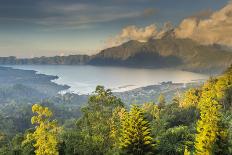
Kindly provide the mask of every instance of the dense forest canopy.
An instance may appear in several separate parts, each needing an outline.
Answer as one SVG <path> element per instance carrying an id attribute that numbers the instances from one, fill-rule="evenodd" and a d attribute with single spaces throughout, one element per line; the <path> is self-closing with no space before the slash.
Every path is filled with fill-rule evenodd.
<path id="1" fill-rule="evenodd" d="M 215 154 L 226 155 L 232 154 L 232 67 L 219 76 L 211 78 L 200 87 L 188 89 L 184 94 L 174 96 L 171 102 L 165 100 L 165 96 L 162 93 L 156 102 L 151 102 L 140 104 L 125 104 L 108 89 L 106 89 L 102 86 L 98 86 L 93 94 L 88 98 L 88 102 L 82 106 L 70 107 L 68 103 L 68 96 L 62 99 L 61 103 L 59 99 L 49 100 L 44 100 L 33 105 L 29 104 L 22 104 L 12 103 L 1 105 L 0 116 L 0 154 L 7 155 L 11 154 L 24 155 L 59 155 L 75 155 L 84 154 L 88 155 L 105 154 L 128 154 L 141 155 L 143 154 L 178 155 L 182 154 L 211 155 Z M 60 103 L 54 105 L 54 101 L 59 101 Z"/>
<path id="2" fill-rule="evenodd" d="M 0 119 L 0 155 L 232 155 L 232 0 L 144 0 L 7 0 L 1 0 L 0 5 Z"/>

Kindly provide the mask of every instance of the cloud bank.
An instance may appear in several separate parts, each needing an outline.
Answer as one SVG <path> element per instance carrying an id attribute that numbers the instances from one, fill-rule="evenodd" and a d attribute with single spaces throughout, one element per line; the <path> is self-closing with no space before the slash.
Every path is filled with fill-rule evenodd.
<path id="1" fill-rule="evenodd" d="M 146 8 L 145 11 L 143 5 L 137 9 L 135 9 L 131 6 L 135 5 L 139 5 L 141 0 L 134 0 L 132 5 L 132 0 L 121 0 L 113 1 L 101 0 L 101 2 L 89 0 L 54 0 L 48 1 L 50 0 L 22 0 L 18 1 L 13 0 L 9 0 L 2 3 L 0 7 L 0 23 L 9 23 L 9 25 L 21 25 L 29 24 L 33 26 L 38 26 L 38 27 L 52 30 L 57 29 L 71 29 L 88 28 L 96 24 L 102 24 L 114 22 L 119 22 L 125 20 L 147 18 L 153 15 L 156 10 L 152 8 Z"/>
<path id="2" fill-rule="evenodd" d="M 172 24 L 169 22 L 168 22 L 164 24 L 164 25 L 161 29 L 157 29 L 159 28 L 154 24 L 149 25 L 143 28 L 138 27 L 134 25 L 128 26 L 122 29 L 120 33 L 114 37 L 110 38 L 107 42 L 107 45 L 110 46 L 116 46 L 121 44 L 127 41 L 132 40 L 136 40 L 140 42 L 145 42 L 151 39 L 160 38 L 162 37 L 164 33 L 172 28 Z"/>
<path id="3" fill-rule="evenodd" d="M 114 37 L 109 39 L 108 43 L 107 41 L 108 46 L 115 46 L 123 43 L 129 40 L 136 40 L 141 42 L 145 42 L 150 39 L 157 38 L 161 38 L 168 30 L 172 29 L 174 30 L 174 34 L 176 38 L 189 38 L 194 40 L 202 44 L 219 44 L 227 46 L 232 47 L 232 1 L 225 6 L 225 7 L 218 11 L 214 12 L 210 9 L 199 12 L 192 16 L 182 20 L 182 22 L 174 29 L 170 22 L 165 23 L 163 27 L 159 29 L 154 23 L 143 28 L 140 28 L 134 25 L 128 26 L 122 29 L 120 33 Z"/>
<path id="4" fill-rule="evenodd" d="M 228 46 L 232 46 L 232 3 L 228 3 L 225 7 L 218 11 L 213 13 L 212 14 L 208 19 L 200 19 L 192 17 L 183 20 L 180 24 L 175 30 L 175 33 L 176 37 L 181 38 L 190 38 L 201 43 L 206 44 L 214 44 L 214 43 Z"/>

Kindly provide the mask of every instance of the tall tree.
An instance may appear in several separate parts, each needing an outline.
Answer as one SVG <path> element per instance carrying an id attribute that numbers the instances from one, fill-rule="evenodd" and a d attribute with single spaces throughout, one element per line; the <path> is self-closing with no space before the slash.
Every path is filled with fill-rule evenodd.
<path id="1" fill-rule="evenodd" d="M 143 111 L 137 106 L 133 105 L 130 112 L 126 114 L 122 121 L 122 131 L 120 141 L 120 146 L 123 151 L 128 154 L 139 155 L 147 154 L 152 152 L 153 146 L 152 142 L 153 140 L 151 134 L 151 129 L 150 129 L 148 121 L 145 119 Z"/>
<path id="2" fill-rule="evenodd" d="M 203 86 L 203 90 L 201 98 L 198 107 L 200 111 L 200 120 L 198 120 L 197 125 L 197 132 L 195 143 L 196 154 L 199 155 L 209 155 L 213 154 L 213 150 L 218 134 L 220 130 L 219 128 L 219 124 L 221 117 L 221 111 L 222 107 L 220 103 L 219 102 L 215 87 L 216 82 L 213 78 L 212 80 L 208 82 Z"/>
<path id="3" fill-rule="evenodd" d="M 44 107 L 38 104 L 36 104 L 32 106 L 32 112 L 36 115 L 32 117 L 31 121 L 36 127 L 34 132 L 27 135 L 27 139 L 22 143 L 27 143 L 32 141 L 36 142 L 32 145 L 35 147 L 35 151 L 36 155 L 59 155 L 57 146 L 58 144 L 58 140 L 57 136 L 59 131 L 59 128 L 56 120 L 51 120 L 51 118 L 53 114 L 47 107 Z"/>
<path id="4" fill-rule="evenodd" d="M 200 90 L 195 88 L 192 88 L 190 89 L 184 93 L 183 99 L 182 99 L 180 103 L 180 107 L 186 108 L 194 106 L 195 107 L 196 107 L 199 101 L 200 97 Z"/>
<path id="5" fill-rule="evenodd" d="M 166 103 L 165 98 L 165 96 L 161 93 L 158 99 L 158 105 L 159 109 L 160 109 L 164 108 Z"/>
<path id="6" fill-rule="evenodd" d="M 154 103 L 150 102 L 148 103 L 144 103 L 142 107 L 142 108 L 144 111 L 148 116 L 149 120 L 158 119 L 159 117 L 160 112 L 159 111 L 158 105 Z"/>
<path id="7" fill-rule="evenodd" d="M 78 127 L 80 128 L 82 137 L 82 144 L 86 146 L 80 149 L 79 148 L 80 154 L 103 154 L 105 153 L 115 144 L 112 132 L 111 131 L 112 127 L 115 128 L 112 125 L 112 117 L 115 109 L 119 107 L 123 107 L 124 106 L 121 100 L 113 95 L 110 89 L 106 90 L 101 86 L 97 86 L 95 91 L 93 95 L 90 96 L 87 106 L 82 109 L 83 114 L 82 118 L 78 121 Z"/>

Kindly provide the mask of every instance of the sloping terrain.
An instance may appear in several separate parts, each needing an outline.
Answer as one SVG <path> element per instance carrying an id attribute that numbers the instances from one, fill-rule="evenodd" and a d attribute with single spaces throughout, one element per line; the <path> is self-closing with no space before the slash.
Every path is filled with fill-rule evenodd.
<path id="1" fill-rule="evenodd" d="M 157 68 L 170 67 L 200 72 L 211 71 L 223 70 L 232 64 L 232 52 L 225 48 L 218 45 L 202 45 L 196 42 L 189 39 L 177 39 L 171 36 L 167 36 L 160 39 L 153 39 L 147 42 L 143 43 L 136 41 L 130 41 L 121 45 L 117 47 L 106 49 L 97 54 L 90 59 L 89 64 L 94 65 L 118 65 L 134 67 L 146 67 Z"/>

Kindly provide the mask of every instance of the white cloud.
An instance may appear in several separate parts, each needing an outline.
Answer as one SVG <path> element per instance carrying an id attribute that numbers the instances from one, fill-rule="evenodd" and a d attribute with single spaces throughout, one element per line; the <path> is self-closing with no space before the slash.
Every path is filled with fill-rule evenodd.
<path id="1" fill-rule="evenodd" d="M 164 26 L 160 29 L 159 30 L 155 24 L 152 24 L 145 27 L 140 28 L 134 25 L 128 26 L 122 29 L 120 33 L 114 37 L 110 38 L 106 43 L 108 47 L 115 46 L 119 45 L 127 41 L 132 40 L 136 40 L 140 42 L 145 42 L 149 40 L 150 39 L 157 38 L 161 38 L 165 32 L 171 29 L 172 27 L 171 23 L 169 22 L 168 22 L 164 24 Z"/>
<path id="2" fill-rule="evenodd" d="M 152 25 L 147 26 L 143 28 L 140 28 L 134 25 L 128 26 L 122 29 L 120 33 L 114 37 L 109 39 L 107 42 L 107 46 L 116 46 L 124 42 L 131 40 L 137 40 L 141 42 L 146 42 L 147 40 L 152 38 L 157 35 L 158 32 L 157 29 L 156 25 L 152 24 Z"/>
<path id="3" fill-rule="evenodd" d="M 214 12 L 210 9 L 206 10 L 200 12 L 195 15 L 185 19 L 174 29 L 174 33 L 177 38 L 189 38 L 197 41 L 202 44 L 214 44 L 214 43 L 228 46 L 232 47 L 232 4 L 230 1 L 225 7 L 218 11 Z M 164 24 L 163 28 L 159 29 L 157 27 L 155 24 L 152 24 L 143 28 L 140 28 L 133 25 L 132 26 L 128 26 L 122 29 L 120 33 L 114 37 L 110 38 L 107 42 L 107 46 L 115 46 L 120 44 L 129 40 L 136 40 L 141 42 L 145 42 L 150 39 L 155 38 L 160 38 L 169 30 L 173 28 L 171 24 L 168 22 Z M 205 17 L 210 16 L 207 18 Z"/>
<path id="4" fill-rule="evenodd" d="M 191 17 L 191 18 L 184 19 L 180 24 L 175 30 L 175 33 L 176 37 L 181 38 L 190 38 L 201 43 L 206 44 L 213 44 L 215 43 L 224 45 L 228 46 L 232 46 L 232 3 L 230 3 L 220 10 L 213 13 L 208 19 L 204 19 L 200 20 L 196 18 Z"/>

